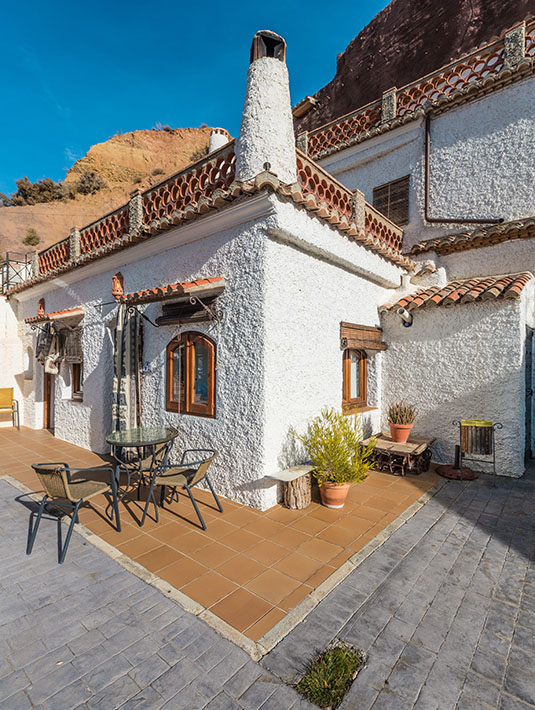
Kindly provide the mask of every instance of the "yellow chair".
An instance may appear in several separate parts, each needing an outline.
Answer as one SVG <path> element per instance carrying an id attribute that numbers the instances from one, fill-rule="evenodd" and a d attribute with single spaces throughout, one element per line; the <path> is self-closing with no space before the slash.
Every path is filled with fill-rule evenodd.
<path id="1" fill-rule="evenodd" d="M 0 412 L 4 412 L 8 411 L 11 413 L 12 417 L 13 426 L 15 426 L 15 418 L 16 420 L 16 425 L 18 430 L 20 430 L 20 423 L 18 402 L 13 397 L 13 388 L 0 388 Z"/>

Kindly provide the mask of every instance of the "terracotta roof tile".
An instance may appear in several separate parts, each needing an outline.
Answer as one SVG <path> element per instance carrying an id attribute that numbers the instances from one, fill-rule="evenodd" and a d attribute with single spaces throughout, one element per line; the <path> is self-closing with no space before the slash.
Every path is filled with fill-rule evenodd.
<path id="1" fill-rule="evenodd" d="M 525 286 L 533 276 L 530 272 L 522 272 L 513 274 L 456 280 L 442 287 L 438 286 L 423 290 L 402 298 L 393 305 L 387 304 L 379 310 L 394 310 L 401 307 L 409 311 L 418 309 L 486 301 L 519 298 Z"/>
<path id="2" fill-rule="evenodd" d="M 184 295 L 203 291 L 218 287 L 224 288 L 225 284 L 225 278 L 220 276 L 200 279 L 193 281 L 183 282 L 150 288 L 127 294 L 118 297 L 117 300 L 122 303 L 132 304 L 145 303 L 164 299 L 166 297 L 176 295 Z"/>
<path id="3" fill-rule="evenodd" d="M 431 251 L 435 251 L 440 254 L 448 254 L 471 249 L 488 247 L 498 243 L 518 239 L 527 239 L 535 237 L 535 217 L 530 217 L 523 219 L 480 228 L 469 232 L 461 232 L 420 242 L 412 247 L 408 253 L 412 256 Z"/>
<path id="4" fill-rule="evenodd" d="M 71 309 L 62 310 L 55 312 L 45 313 L 41 315 L 25 318 L 25 323 L 30 324 L 50 321 L 59 318 L 66 318 L 70 316 L 74 316 L 83 315 L 84 313 L 83 307 L 79 306 Z"/>

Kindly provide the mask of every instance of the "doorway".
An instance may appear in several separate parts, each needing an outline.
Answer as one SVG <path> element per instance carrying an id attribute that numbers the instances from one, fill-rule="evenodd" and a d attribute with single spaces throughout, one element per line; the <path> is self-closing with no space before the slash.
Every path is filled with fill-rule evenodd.
<path id="1" fill-rule="evenodd" d="M 534 459 L 533 432 L 533 409 L 534 401 L 533 397 L 534 393 L 533 372 L 534 343 L 535 329 L 527 326 L 526 331 L 525 366 L 525 460 Z"/>
<path id="2" fill-rule="evenodd" d="M 55 382 L 54 376 L 49 373 L 44 373 L 44 428 L 54 433 L 54 404 Z"/>

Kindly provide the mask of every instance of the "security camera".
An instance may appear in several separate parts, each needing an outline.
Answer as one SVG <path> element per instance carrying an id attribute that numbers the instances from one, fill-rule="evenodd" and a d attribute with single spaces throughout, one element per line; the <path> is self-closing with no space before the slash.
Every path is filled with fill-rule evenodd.
<path id="1" fill-rule="evenodd" d="M 412 314 L 408 312 L 405 308 L 400 307 L 396 310 L 396 314 L 401 318 L 404 327 L 410 327 L 413 322 L 413 318 Z"/>

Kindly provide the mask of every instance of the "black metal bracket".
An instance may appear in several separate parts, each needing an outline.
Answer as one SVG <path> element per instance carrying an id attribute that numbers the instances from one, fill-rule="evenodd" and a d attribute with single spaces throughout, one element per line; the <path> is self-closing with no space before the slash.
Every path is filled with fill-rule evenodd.
<path id="1" fill-rule="evenodd" d="M 156 324 L 135 306 L 131 305 L 127 307 L 127 313 L 132 314 L 136 312 L 145 320 L 155 328 L 159 328 L 161 326 L 157 324 Z"/>
<path id="2" fill-rule="evenodd" d="M 210 316 L 210 320 L 221 322 L 224 317 L 224 312 L 220 309 L 213 309 L 208 306 L 203 302 L 199 296 L 190 295 L 189 300 L 190 304 L 193 305 L 199 304 L 208 314 Z"/>
<path id="3" fill-rule="evenodd" d="M 37 324 L 30 324 L 30 326 L 31 330 L 36 331 L 34 330 L 39 330 L 43 332 L 46 332 L 45 329 Z"/>

